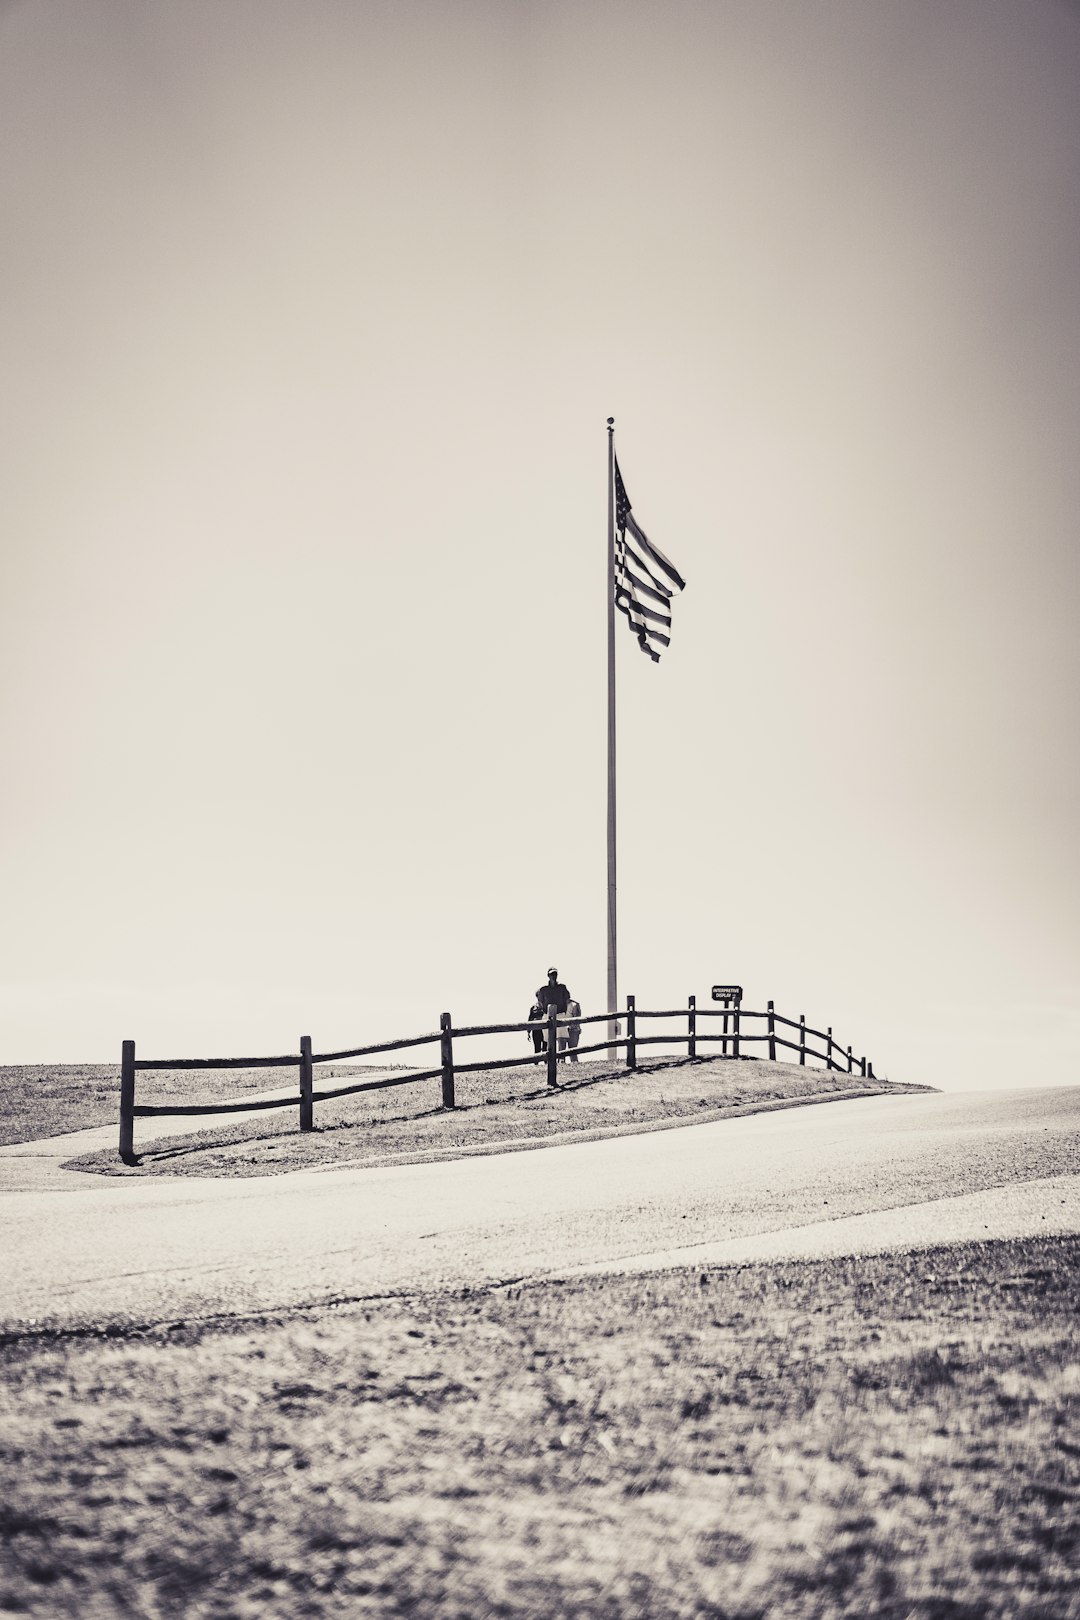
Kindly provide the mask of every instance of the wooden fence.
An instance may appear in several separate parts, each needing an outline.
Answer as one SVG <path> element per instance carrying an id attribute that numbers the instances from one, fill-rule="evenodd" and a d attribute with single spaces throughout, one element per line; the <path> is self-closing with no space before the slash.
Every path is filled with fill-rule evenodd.
<path id="1" fill-rule="evenodd" d="M 310 1036 L 300 1038 L 299 1053 L 261 1058 L 156 1059 L 137 1058 L 133 1039 L 122 1042 L 119 1153 L 124 1163 L 135 1164 L 134 1123 L 136 1118 L 230 1114 L 299 1105 L 299 1129 L 313 1130 L 315 1103 L 370 1091 L 439 1080 L 443 1108 L 454 1109 L 456 1075 L 536 1064 L 537 1055 L 461 1063 L 455 1057 L 454 1043 L 473 1037 L 542 1031 L 546 1042 L 546 1073 L 548 1086 L 558 1086 L 558 1067 L 571 1053 L 557 1049 L 560 1032 L 567 1024 L 592 1025 L 610 1022 L 612 1015 L 606 1012 L 576 1019 L 557 1016 L 553 1010 L 541 1021 L 454 1028 L 449 1012 L 441 1014 L 439 1031 L 336 1052 L 313 1054 Z M 764 1012 L 737 1007 L 697 1007 L 693 994 L 684 1009 L 640 1010 L 633 995 L 626 998 L 625 1035 L 572 1048 L 576 1056 L 625 1049 L 627 1070 L 637 1069 L 640 1046 L 686 1044 L 688 1059 L 697 1059 L 700 1046 L 719 1044 L 719 1056 L 737 1059 L 750 1055 L 743 1048 L 756 1044 L 767 1044 L 769 1060 L 776 1061 L 778 1047 L 798 1054 L 800 1066 L 815 1060 L 829 1069 L 874 1078 L 873 1067 L 864 1056 L 857 1059 L 834 1039 L 831 1026 L 824 1031 L 809 1027 L 803 1014 L 795 1021 L 776 1013 L 771 999 Z M 152 1071 L 255 1069 L 290 1068 L 298 1070 L 299 1095 L 204 1104 L 136 1104 L 136 1073 Z M 436 1043 L 440 1047 L 437 1067 L 314 1090 L 314 1066 L 394 1053 Z M 640 1020 L 685 1019 L 685 1029 L 650 1035 L 637 1032 Z M 778 1033 L 778 1026 L 799 1036 L 797 1040 Z M 702 1025 L 702 1020 L 720 1020 L 720 1028 Z M 823 1050 L 813 1047 L 811 1040 L 823 1042 Z"/>

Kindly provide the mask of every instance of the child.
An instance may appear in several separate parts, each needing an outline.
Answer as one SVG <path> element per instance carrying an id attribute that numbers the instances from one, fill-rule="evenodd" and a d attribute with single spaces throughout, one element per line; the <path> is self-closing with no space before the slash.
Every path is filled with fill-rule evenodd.
<path id="1" fill-rule="evenodd" d="M 546 1051 L 546 1042 L 543 1028 L 538 1025 L 528 1032 L 533 1042 L 534 1051 L 537 1055 L 537 1061 L 539 1061 L 539 1056 Z M 543 1018 L 543 1012 L 535 1000 L 530 1009 L 528 1016 L 530 1022 L 538 1021 Z"/>

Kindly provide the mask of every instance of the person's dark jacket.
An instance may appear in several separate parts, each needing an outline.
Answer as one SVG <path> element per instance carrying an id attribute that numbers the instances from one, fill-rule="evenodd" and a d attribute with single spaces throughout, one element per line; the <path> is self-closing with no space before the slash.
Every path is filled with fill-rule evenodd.
<path id="1" fill-rule="evenodd" d="M 567 987 L 559 981 L 554 984 L 548 982 L 536 991 L 536 1002 L 545 1017 L 549 1009 L 553 1004 L 558 1015 L 565 1015 L 570 997 Z"/>

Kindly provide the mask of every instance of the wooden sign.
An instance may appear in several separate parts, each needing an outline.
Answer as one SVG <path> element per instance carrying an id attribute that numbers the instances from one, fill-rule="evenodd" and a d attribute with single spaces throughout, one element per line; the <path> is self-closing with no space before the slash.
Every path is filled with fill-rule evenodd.
<path id="1" fill-rule="evenodd" d="M 727 1005 L 732 1003 L 737 1006 L 741 1003 L 743 991 L 741 986 L 735 985 L 713 985 L 711 991 L 712 1000 L 722 1002 Z"/>

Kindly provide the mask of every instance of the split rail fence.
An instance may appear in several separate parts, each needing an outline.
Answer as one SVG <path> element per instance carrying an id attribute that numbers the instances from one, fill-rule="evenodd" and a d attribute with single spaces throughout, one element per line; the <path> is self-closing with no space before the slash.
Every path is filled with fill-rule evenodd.
<path id="1" fill-rule="evenodd" d="M 608 1023 L 614 1015 L 606 1012 L 579 1018 L 558 1017 L 553 1010 L 541 1021 L 454 1028 L 449 1012 L 441 1014 L 439 1031 L 336 1052 L 313 1053 L 310 1036 L 301 1036 L 299 1054 L 254 1058 L 137 1059 L 134 1040 L 122 1042 L 119 1153 L 124 1163 L 135 1164 L 134 1120 L 166 1116 L 208 1116 L 299 1106 L 299 1130 L 314 1129 L 314 1104 L 361 1093 L 439 1080 L 443 1108 L 454 1109 L 456 1075 L 514 1068 L 537 1063 L 536 1052 L 524 1057 L 461 1062 L 455 1058 L 454 1042 L 474 1037 L 540 1031 L 545 1037 L 547 1084 L 558 1086 L 558 1067 L 571 1053 L 558 1047 L 560 1034 L 570 1022 L 581 1026 Z M 778 1048 L 797 1053 L 799 1065 L 820 1061 L 828 1069 L 875 1079 L 872 1064 L 834 1040 L 831 1026 L 824 1031 L 809 1027 L 803 1014 L 795 1021 L 776 1013 L 772 999 L 764 1012 L 736 1007 L 698 1007 L 692 994 L 685 1008 L 654 1010 L 637 1009 L 635 996 L 628 996 L 625 1014 L 619 1014 L 627 1033 L 571 1049 L 577 1055 L 625 1049 L 627 1070 L 637 1069 L 640 1046 L 686 1044 L 688 1059 L 697 1059 L 699 1046 L 719 1044 L 721 1057 L 741 1058 L 747 1045 L 767 1044 L 769 1060 L 776 1061 Z M 137 1073 L 155 1071 L 256 1069 L 298 1068 L 299 1095 L 198 1104 L 138 1104 L 135 1100 Z M 314 1066 L 394 1053 L 438 1042 L 438 1066 L 315 1090 Z M 640 1035 L 639 1021 L 685 1019 L 685 1030 Z M 701 1021 L 720 1020 L 720 1028 L 703 1025 Z M 794 1040 L 778 1032 L 782 1027 L 798 1037 Z M 812 1039 L 824 1043 L 821 1051 L 811 1044 Z"/>

